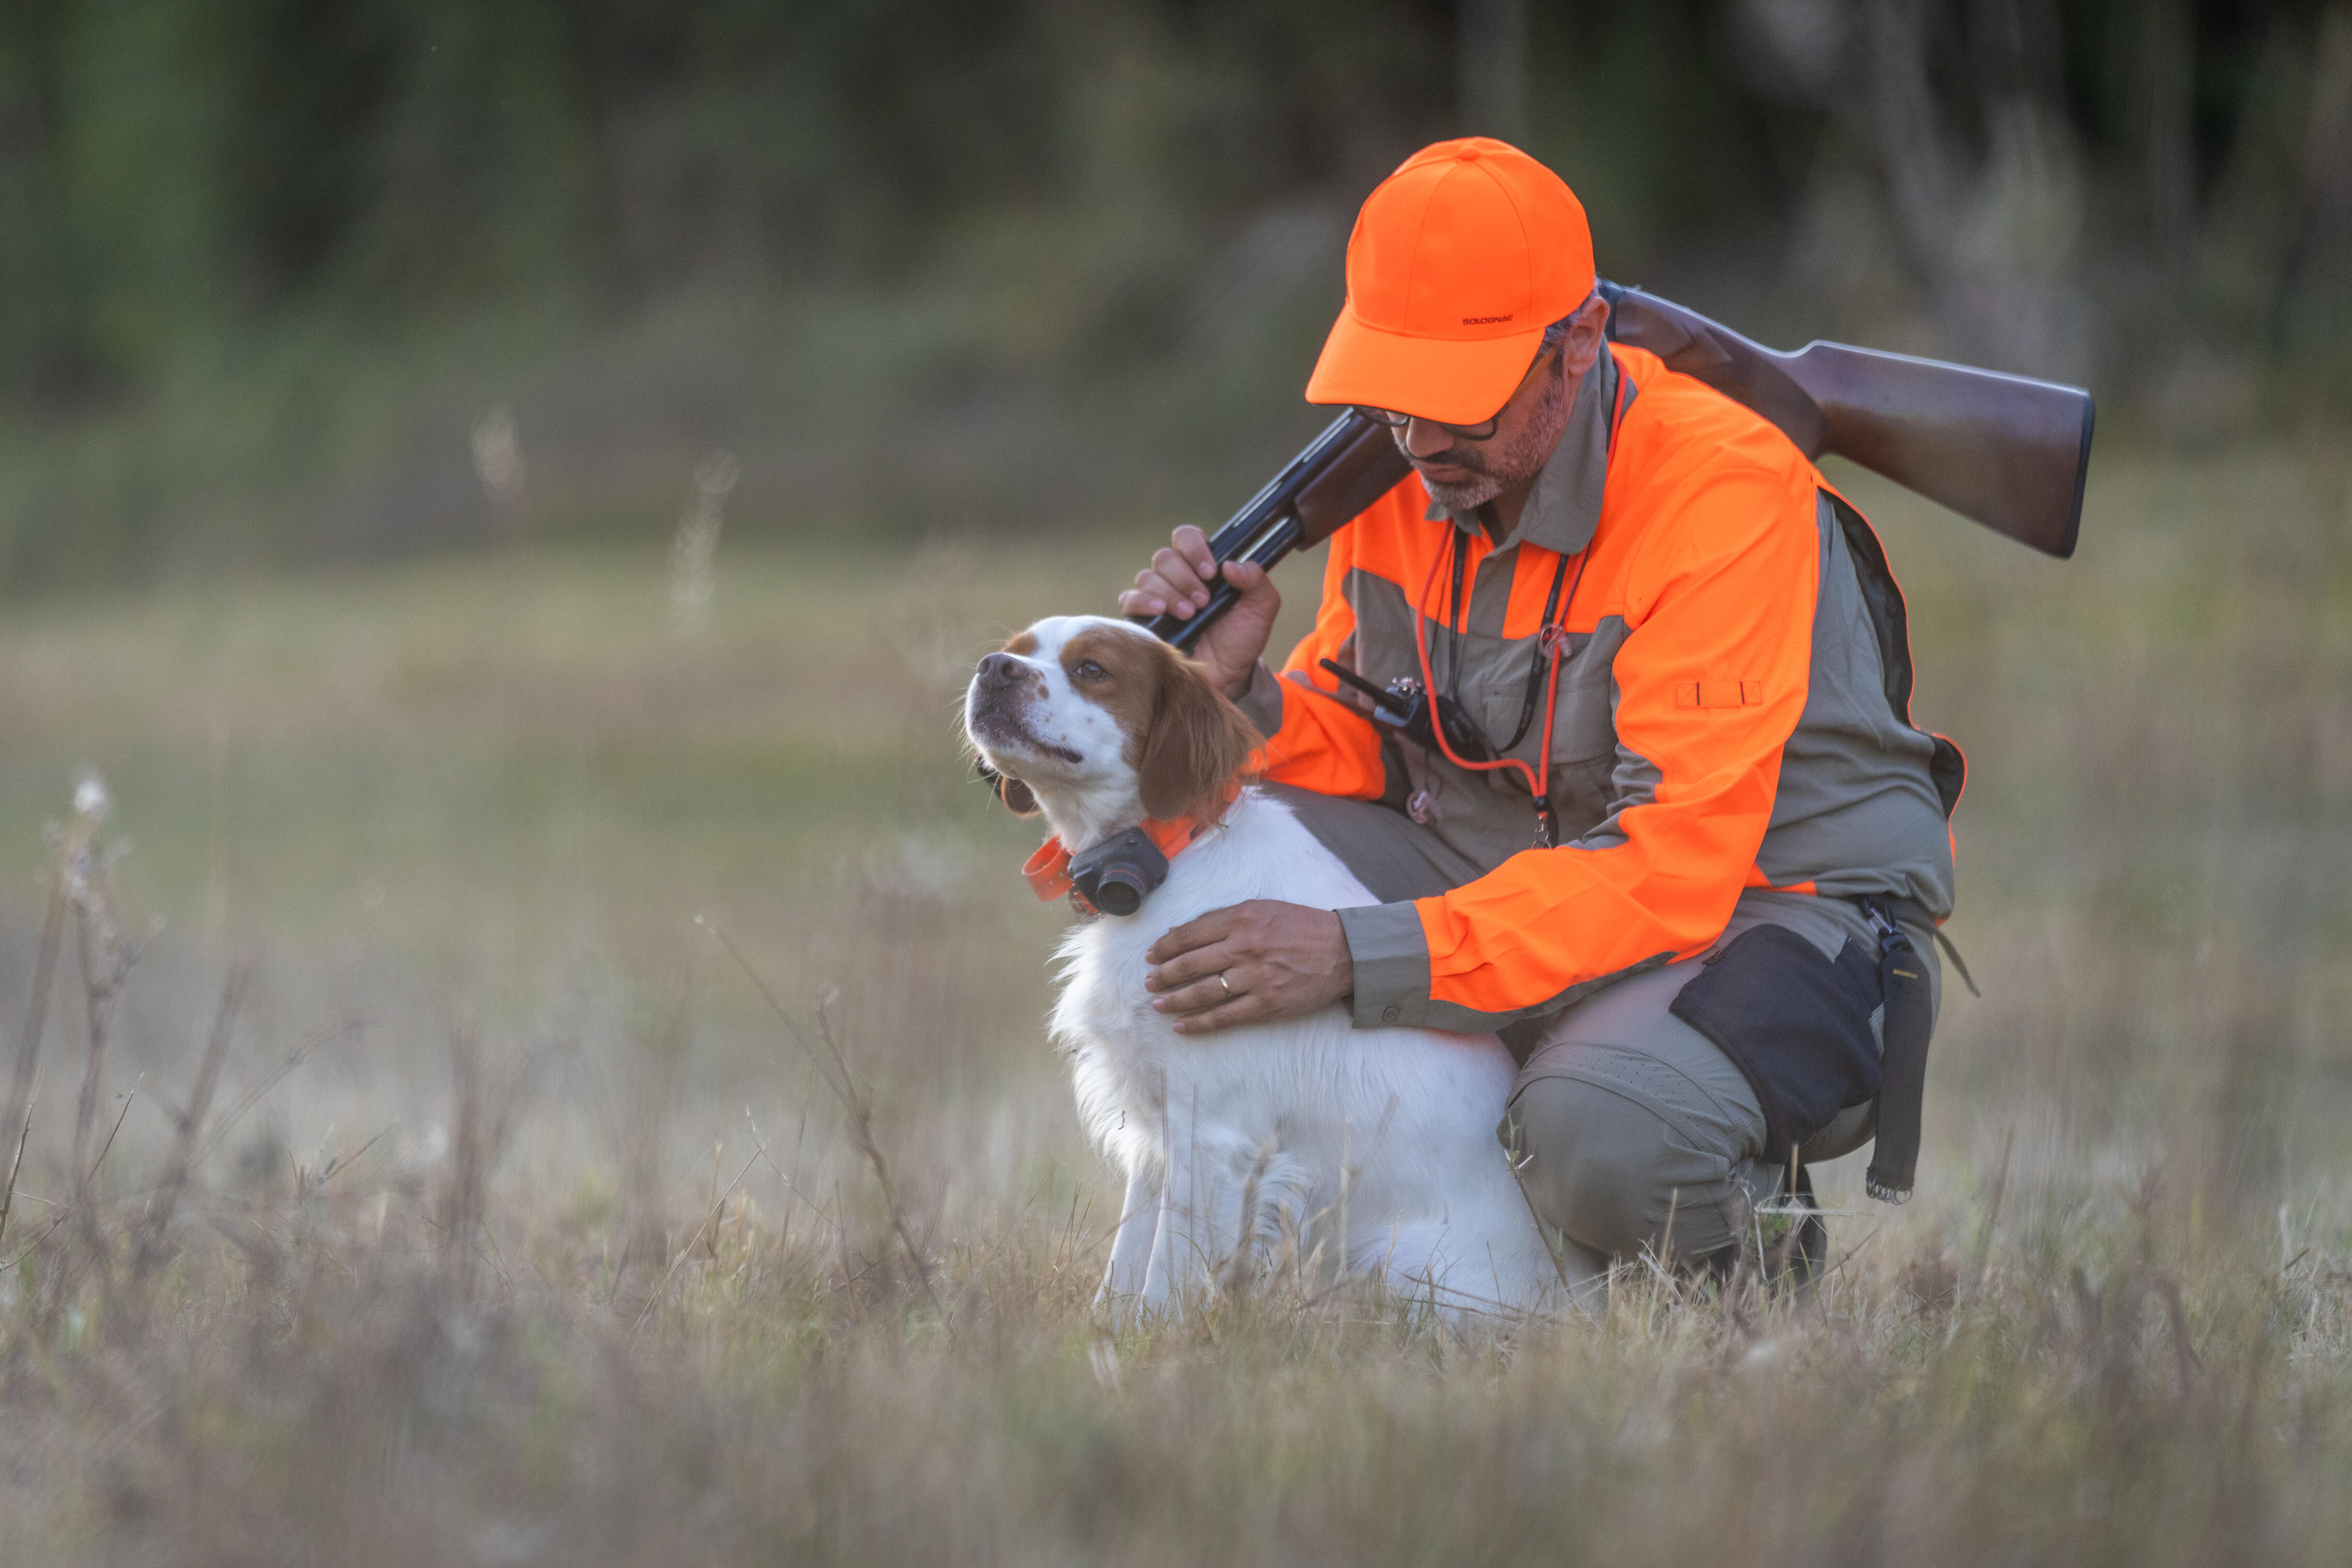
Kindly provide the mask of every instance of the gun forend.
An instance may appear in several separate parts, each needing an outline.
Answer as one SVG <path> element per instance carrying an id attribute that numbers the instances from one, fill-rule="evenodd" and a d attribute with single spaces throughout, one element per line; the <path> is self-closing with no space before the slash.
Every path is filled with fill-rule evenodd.
<path id="1" fill-rule="evenodd" d="M 1208 539 L 1211 553 L 1218 563 L 1241 559 L 1270 569 L 1294 551 L 1321 542 L 1404 478 L 1411 467 L 1383 427 L 1351 408 L 1345 411 L 1273 480 Z M 1213 587 L 1210 604 L 1185 619 L 1170 614 L 1130 617 L 1163 640 L 1185 651 L 1240 597 L 1237 590 L 1221 581 Z"/>
<path id="2" fill-rule="evenodd" d="M 2075 550 L 2095 417 L 2093 399 L 2081 388 L 1820 341 L 1790 354 L 1765 348 L 1702 316 L 1643 291 L 1604 282 L 1599 288 L 1612 306 L 1611 338 L 1656 353 L 1668 367 L 1705 382 L 1769 419 L 1811 458 L 1840 455 L 1997 531 L 2063 560 Z"/>

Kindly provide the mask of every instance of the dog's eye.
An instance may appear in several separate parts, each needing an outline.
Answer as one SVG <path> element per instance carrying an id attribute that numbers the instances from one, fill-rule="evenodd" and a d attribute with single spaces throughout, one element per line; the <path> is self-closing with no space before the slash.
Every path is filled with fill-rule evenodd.
<path id="1" fill-rule="evenodd" d="M 1080 662 L 1072 671 L 1073 678 L 1078 680 L 1091 682 L 1107 679 L 1106 671 L 1095 661 L 1086 660 Z"/>

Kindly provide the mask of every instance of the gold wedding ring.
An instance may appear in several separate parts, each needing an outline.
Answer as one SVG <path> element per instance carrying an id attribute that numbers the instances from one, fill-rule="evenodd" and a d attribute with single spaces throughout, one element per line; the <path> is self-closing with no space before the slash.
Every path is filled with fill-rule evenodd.
<path id="1" fill-rule="evenodd" d="M 1229 979 L 1223 972 L 1220 972 L 1217 977 L 1227 997 L 1232 995 L 1232 989 Z"/>

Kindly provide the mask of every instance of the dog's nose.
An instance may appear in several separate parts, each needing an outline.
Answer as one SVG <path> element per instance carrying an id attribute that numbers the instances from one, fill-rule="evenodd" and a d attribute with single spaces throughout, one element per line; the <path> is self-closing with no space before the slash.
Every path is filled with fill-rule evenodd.
<path id="1" fill-rule="evenodd" d="M 1016 657 L 1003 651 L 986 657 L 980 662 L 976 678 L 982 688 L 1006 687 L 1020 683 L 1026 677 L 1026 666 Z"/>

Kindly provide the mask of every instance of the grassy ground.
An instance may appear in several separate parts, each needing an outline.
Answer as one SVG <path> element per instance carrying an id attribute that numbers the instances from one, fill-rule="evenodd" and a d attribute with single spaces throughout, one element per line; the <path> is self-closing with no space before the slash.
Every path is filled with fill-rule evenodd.
<path id="1" fill-rule="evenodd" d="M 711 629 L 675 636 L 663 549 L 507 554 L 409 570 L 16 605 L 0 630 L 0 1023 L 14 1051 L 42 917 L 45 838 L 84 762 L 114 791 L 112 886 L 142 953 L 121 993 L 81 1167 L 71 1157 L 89 1030 L 69 939 L 0 1283 L 0 1561 L 374 1563 L 895 1561 L 1279 1561 L 2336 1562 L 2351 1524 L 2352 1300 L 2352 484 L 2325 455 L 2267 451 L 2106 463 L 2074 564 L 2056 566 L 1860 484 L 1912 594 L 1923 720 L 1969 748 L 1958 937 L 1987 994 L 1951 994 L 1935 1053 L 1921 1198 L 1899 1212 L 1864 1200 L 1856 1160 L 1821 1170 L 1841 1267 L 1807 1299 L 1700 1300 L 1632 1270 L 1602 1321 L 1449 1333 L 1366 1297 L 1286 1281 L 1167 1326 L 1110 1333 L 1087 1312 L 1115 1194 L 1083 1147 L 1039 1023 L 1055 917 L 1013 875 L 1034 832 L 999 816 L 960 769 L 950 715 L 973 652 L 1037 613 L 1102 604 L 1149 528 L 1097 543 L 942 543 L 903 559 L 722 546 Z M 171 1179 L 225 973 L 253 959 L 185 1184 Z M 120 1131 L 77 1207 L 78 1176 L 119 1116 Z M 773 1012 L 715 932 L 732 940 L 782 1005 Z"/>

